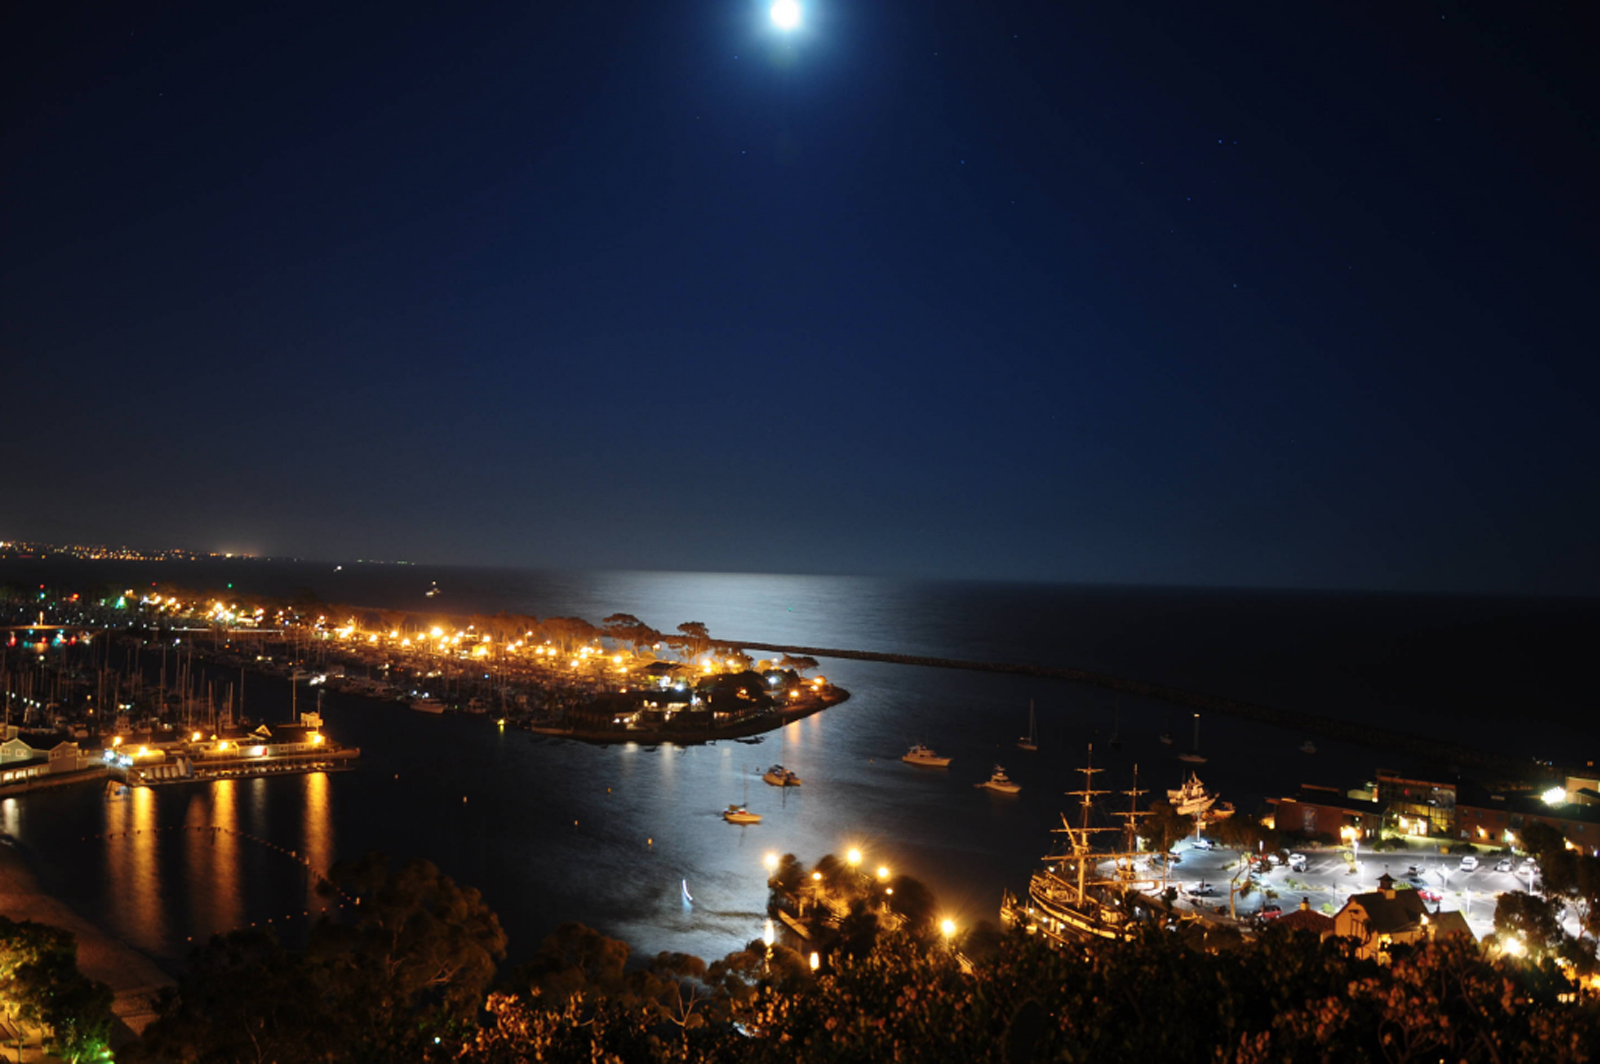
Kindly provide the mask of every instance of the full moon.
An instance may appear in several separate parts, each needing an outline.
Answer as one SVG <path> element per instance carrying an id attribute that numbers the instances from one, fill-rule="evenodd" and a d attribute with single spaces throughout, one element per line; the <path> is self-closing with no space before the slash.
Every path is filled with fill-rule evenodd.
<path id="1" fill-rule="evenodd" d="M 786 31 L 796 28 L 800 22 L 801 10 L 797 0 L 775 0 L 770 10 L 772 21 L 781 29 Z"/>

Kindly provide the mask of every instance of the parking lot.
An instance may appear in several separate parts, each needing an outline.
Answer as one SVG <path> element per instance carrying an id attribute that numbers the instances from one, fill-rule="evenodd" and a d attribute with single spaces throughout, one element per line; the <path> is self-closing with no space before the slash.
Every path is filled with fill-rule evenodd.
<path id="1" fill-rule="evenodd" d="M 1297 908 L 1305 898 L 1312 909 L 1332 916 L 1352 894 L 1377 890 L 1377 879 L 1386 872 L 1399 883 L 1420 890 L 1431 908 L 1461 911 L 1475 934 L 1481 938 L 1492 931 L 1496 896 L 1504 892 L 1530 889 L 1529 876 L 1513 871 L 1496 871 L 1499 855 L 1479 855 L 1476 870 L 1462 870 L 1462 857 L 1441 853 L 1432 845 L 1391 852 L 1358 851 L 1353 868 L 1347 849 L 1307 849 L 1296 851 L 1305 858 L 1302 869 L 1284 863 L 1256 873 L 1249 893 L 1234 893 L 1234 908 L 1239 920 L 1272 919 L 1271 906 L 1284 913 Z M 1172 847 L 1180 861 L 1168 871 L 1167 883 L 1180 889 L 1176 905 L 1214 917 L 1229 915 L 1229 894 L 1243 884 L 1238 853 L 1218 847 L 1208 849 L 1189 838 Z M 1158 863 L 1151 867 L 1158 878 L 1161 870 Z"/>

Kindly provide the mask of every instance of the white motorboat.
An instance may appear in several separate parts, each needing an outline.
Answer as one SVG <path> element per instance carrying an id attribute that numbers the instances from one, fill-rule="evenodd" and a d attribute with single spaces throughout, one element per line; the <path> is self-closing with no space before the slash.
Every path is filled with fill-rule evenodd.
<path id="1" fill-rule="evenodd" d="M 1019 784 L 1011 780 L 1003 767 L 996 765 L 993 773 L 989 780 L 974 785 L 979 788 L 983 788 L 1000 793 L 1009 794 L 1017 794 L 1021 788 Z"/>
<path id="2" fill-rule="evenodd" d="M 939 756 L 929 747 L 921 743 L 912 746 L 906 754 L 902 756 L 901 760 L 909 764 L 933 767 L 947 767 L 953 758 Z"/>
<path id="3" fill-rule="evenodd" d="M 409 699 L 408 704 L 415 711 L 433 714 L 442 714 L 445 709 L 444 703 L 428 695 L 423 695 Z"/>

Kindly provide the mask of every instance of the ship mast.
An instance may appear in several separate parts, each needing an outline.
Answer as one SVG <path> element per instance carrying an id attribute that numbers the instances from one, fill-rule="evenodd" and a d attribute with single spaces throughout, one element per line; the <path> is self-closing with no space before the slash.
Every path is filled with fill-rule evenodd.
<path id="1" fill-rule="evenodd" d="M 1093 775 L 1104 770 L 1092 766 L 1093 743 L 1088 744 L 1088 757 L 1086 766 L 1077 770 L 1085 775 L 1083 789 L 1064 793 L 1081 797 L 1081 824 L 1077 834 L 1073 834 L 1070 826 L 1066 829 L 1072 841 L 1077 868 L 1077 892 L 1080 900 L 1084 897 L 1086 870 L 1090 854 L 1089 833 L 1095 830 L 1110 830 L 1103 828 L 1091 828 L 1089 823 L 1090 811 L 1095 797 L 1111 792 L 1092 788 Z"/>
<path id="2" fill-rule="evenodd" d="M 1130 800 L 1129 810 L 1115 812 L 1115 815 L 1124 819 L 1124 849 L 1128 857 L 1128 864 L 1124 878 L 1133 879 L 1133 855 L 1138 852 L 1136 833 L 1139 820 L 1150 814 L 1148 810 L 1141 811 L 1138 807 L 1138 798 L 1148 791 L 1138 787 L 1138 767 L 1136 763 L 1133 767 L 1133 783 L 1131 788 L 1125 791 L 1119 792 L 1128 796 Z"/>

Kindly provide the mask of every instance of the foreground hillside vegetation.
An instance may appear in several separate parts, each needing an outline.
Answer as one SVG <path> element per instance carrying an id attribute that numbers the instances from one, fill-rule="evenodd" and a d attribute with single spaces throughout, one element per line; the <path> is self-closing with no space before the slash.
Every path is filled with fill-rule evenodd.
<path id="1" fill-rule="evenodd" d="M 160 1017 L 123 1059 L 168 1062 L 354 1061 L 571 1062 L 964 1060 L 1045 1061 L 1566 1062 L 1589 1061 L 1600 1044 L 1600 1006 L 1553 960 L 1490 958 L 1468 943 L 1442 942 L 1396 952 L 1388 964 L 1357 960 L 1339 943 L 1286 932 L 1218 942 L 1158 930 L 1129 943 L 1094 943 L 1060 949 L 980 925 L 946 940 L 928 919 L 855 907 L 815 944 L 817 959 L 759 940 L 715 962 L 668 952 L 638 964 L 625 944 L 576 924 L 564 925 L 543 942 L 532 960 L 496 983 L 506 935 L 475 891 L 459 887 L 424 861 L 393 872 L 377 856 L 335 870 L 326 888 L 360 900 L 354 920 L 317 927 L 305 952 L 287 950 L 263 930 L 236 931 L 195 951 L 187 975 L 157 1003 Z"/>

